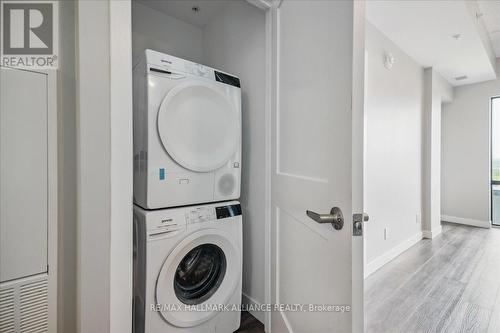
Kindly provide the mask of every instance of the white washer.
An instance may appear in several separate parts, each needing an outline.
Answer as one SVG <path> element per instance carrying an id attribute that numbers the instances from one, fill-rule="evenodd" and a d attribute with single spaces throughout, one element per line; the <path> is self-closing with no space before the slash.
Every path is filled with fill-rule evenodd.
<path id="1" fill-rule="evenodd" d="M 147 49 L 143 58 L 134 68 L 133 74 L 134 90 L 134 202 L 144 208 L 152 209 L 237 199 L 240 195 L 241 135 L 241 97 L 240 82 L 237 77 L 199 64 Z"/>
<path id="2" fill-rule="evenodd" d="M 134 300 L 133 321 L 134 333 L 204 333 L 209 332 L 224 333 L 233 332 L 239 328 L 242 285 L 242 224 L 241 207 L 238 201 L 233 202 L 147 211 L 134 205 Z"/>

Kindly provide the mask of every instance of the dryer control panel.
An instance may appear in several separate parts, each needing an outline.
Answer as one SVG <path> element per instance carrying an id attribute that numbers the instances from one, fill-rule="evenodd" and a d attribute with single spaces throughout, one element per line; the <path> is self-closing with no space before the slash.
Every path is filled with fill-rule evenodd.
<path id="1" fill-rule="evenodd" d="M 196 76 L 205 78 L 226 84 L 239 88 L 241 87 L 240 80 L 238 77 L 204 65 L 196 63 L 169 55 L 148 49 L 145 50 L 146 62 L 147 62 L 149 71 L 160 73 L 162 72 L 172 74 L 171 70 L 177 73 L 180 72 L 190 74 Z"/>

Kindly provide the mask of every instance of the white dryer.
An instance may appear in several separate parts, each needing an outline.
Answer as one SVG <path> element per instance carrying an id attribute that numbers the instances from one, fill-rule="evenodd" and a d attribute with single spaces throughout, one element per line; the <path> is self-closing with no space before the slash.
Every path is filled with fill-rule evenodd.
<path id="1" fill-rule="evenodd" d="M 242 285 L 242 225 L 241 206 L 237 201 L 225 203 L 147 211 L 134 205 L 134 300 L 133 321 L 134 333 L 155 333 L 159 332 L 172 333 L 230 333 L 239 328 Z"/>
<path id="2" fill-rule="evenodd" d="M 240 195 L 241 139 L 241 97 L 240 82 L 237 77 L 202 65 L 147 49 L 143 58 L 134 68 L 133 74 L 134 90 L 134 202 L 144 208 L 151 209 L 237 199 Z"/>

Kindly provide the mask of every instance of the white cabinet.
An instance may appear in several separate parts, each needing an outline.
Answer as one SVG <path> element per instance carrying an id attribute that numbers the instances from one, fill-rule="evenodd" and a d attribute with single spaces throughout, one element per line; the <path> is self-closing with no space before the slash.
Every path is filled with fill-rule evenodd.
<path id="1" fill-rule="evenodd" d="M 47 271 L 47 223 L 48 219 L 47 200 L 47 74 L 29 71 L 1 68 L 1 82 L 0 149 L 0 182 L 1 186 L 0 199 L 0 282 L 42 273 Z"/>
<path id="2" fill-rule="evenodd" d="M 0 67 L 0 254 L 0 332 L 56 332 L 57 282 L 57 143 L 56 88 L 54 71 L 33 71 Z"/>

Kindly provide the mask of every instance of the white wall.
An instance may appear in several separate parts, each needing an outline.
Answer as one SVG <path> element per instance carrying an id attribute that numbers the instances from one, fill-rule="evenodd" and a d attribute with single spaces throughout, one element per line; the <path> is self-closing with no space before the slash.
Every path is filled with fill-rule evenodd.
<path id="1" fill-rule="evenodd" d="M 421 215 L 421 149 L 423 104 L 424 92 L 423 88 L 424 80 L 423 69 L 397 46 L 371 24 L 367 22 L 366 29 L 366 55 L 365 138 L 365 211 L 370 215 L 370 221 L 366 225 L 365 235 L 367 274 L 394 257 L 399 251 L 421 239 L 421 224 L 417 222 L 417 215 Z M 384 67 L 384 52 L 391 52 L 396 60 L 390 71 Z M 384 228 L 388 229 L 388 238 L 384 241 Z"/>
<path id="2" fill-rule="evenodd" d="M 266 150 L 265 121 L 265 70 L 266 66 L 265 51 L 266 42 L 265 29 L 265 12 L 243 1 L 235 1 L 227 4 L 224 12 L 206 26 L 203 31 L 204 60 L 206 64 L 239 76 L 242 84 L 242 113 L 243 133 L 242 184 L 241 200 L 243 211 L 243 238 L 244 242 L 243 251 L 243 284 L 244 302 L 250 302 L 265 303 L 265 252 L 266 186 L 265 182 Z M 254 313 L 263 322 L 263 315 Z"/>
<path id="3" fill-rule="evenodd" d="M 132 49 L 133 47 L 132 58 L 134 64 L 141 55 L 144 50 L 148 48 L 199 63 L 202 63 L 202 30 L 195 26 L 133 1 L 132 4 L 132 24 L 133 34 Z"/>
<path id="4" fill-rule="evenodd" d="M 442 210 L 443 220 L 488 226 L 490 219 L 489 205 L 490 201 L 490 187 L 489 183 L 490 169 L 489 109 L 491 97 L 500 95 L 500 79 L 477 84 L 455 87 L 453 102 L 444 106 L 442 117 Z M 497 59 L 497 69 L 500 64 Z"/>

